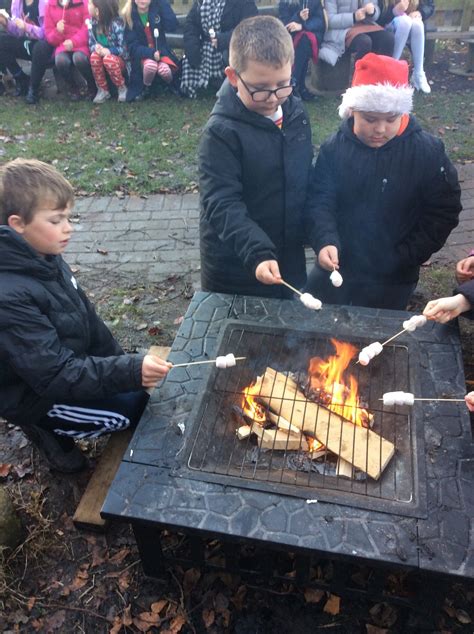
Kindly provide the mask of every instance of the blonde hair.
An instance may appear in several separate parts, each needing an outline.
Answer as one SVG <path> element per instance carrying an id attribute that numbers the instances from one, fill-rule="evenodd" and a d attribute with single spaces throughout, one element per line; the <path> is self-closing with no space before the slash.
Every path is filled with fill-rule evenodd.
<path id="1" fill-rule="evenodd" d="M 35 213 L 43 205 L 51 205 L 51 209 L 63 209 L 74 204 L 74 193 L 71 185 L 54 167 L 46 163 L 33 159 L 28 160 L 19 158 L 0 166 L 0 224 L 4 225 L 8 224 L 8 218 L 13 215 L 18 215 L 26 225 L 32 221 Z"/>
<path id="2" fill-rule="evenodd" d="M 234 30 L 230 41 L 229 54 L 231 67 L 239 73 L 244 72 L 250 60 L 279 68 L 294 61 L 294 50 L 292 38 L 280 20 L 274 17 L 265 15 L 248 18 L 239 23 Z"/>
<path id="3" fill-rule="evenodd" d="M 121 11 L 121 15 L 125 22 L 127 26 L 131 29 L 133 25 L 132 18 L 132 12 L 134 1 L 135 0 L 126 0 L 126 1 Z"/>

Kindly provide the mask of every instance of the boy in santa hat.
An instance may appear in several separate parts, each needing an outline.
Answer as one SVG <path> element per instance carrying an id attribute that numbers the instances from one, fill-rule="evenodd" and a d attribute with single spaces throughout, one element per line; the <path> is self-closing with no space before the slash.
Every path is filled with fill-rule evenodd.
<path id="1" fill-rule="evenodd" d="M 413 88 L 409 87 L 407 62 L 371 53 L 356 62 L 352 85 L 344 94 L 338 111 L 343 121 L 340 130 L 322 144 L 314 170 L 307 211 L 314 220 L 310 243 L 317 246 L 317 262 L 305 289 L 325 302 L 394 309 L 405 309 L 418 281 L 420 265 L 443 246 L 452 229 L 456 226 L 461 209 L 459 185 L 456 170 L 446 155 L 443 142 L 422 130 L 412 114 Z M 329 274 L 338 269 L 344 280 L 342 286 L 334 289 L 329 280 Z"/>

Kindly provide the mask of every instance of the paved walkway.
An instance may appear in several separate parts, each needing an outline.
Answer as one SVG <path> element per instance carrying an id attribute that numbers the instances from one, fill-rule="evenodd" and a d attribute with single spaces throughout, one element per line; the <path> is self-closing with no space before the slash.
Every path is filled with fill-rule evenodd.
<path id="1" fill-rule="evenodd" d="M 199 202 L 197 194 L 173 195 L 152 195 L 147 198 L 129 197 L 122 199 L 114 197 L 94 197 L 78 199 L 75 208 L 77 216 L 76 229 L 66 254 L 67 261 L 83 273 L 91 273 L 97 276 L 111 273 L 138 276 L 149 281 L 159 280 L 177 273 L 190 273 L 194 282 L 198 282 L 200 265 L 198 232 Z M 454 263 L 474 247 L 474 164 L 458 166 L 462 187 L 463 209 L 459 225 L 453 232 L 444 248 L 432 258 L 432 262 Z"/>

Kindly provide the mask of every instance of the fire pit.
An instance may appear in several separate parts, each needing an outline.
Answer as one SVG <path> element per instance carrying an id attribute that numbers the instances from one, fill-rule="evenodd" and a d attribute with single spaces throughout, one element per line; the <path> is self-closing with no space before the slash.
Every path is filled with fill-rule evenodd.
<path id="1" fill-rule="evenodd" d="M 160 575 L 167 558 L 159 546 L 162 529 L 189 536 L 191 561 L 196 565 L 205 565 L 207 541 L 217 539 L 229 545 L 223 567 L 234 569 L 238 545 L 289 551 L 307 567 L 314 558 L 323 556 L 349 564 L 363 561 L 375 565 L 400 565 L 427 572 L 474 578 L 474 558 L 470 530 L 474 507 L 474 457 L 468 412 L 463 404 L 431 402 L 417 403 L 411 408 L 382 406 L 382 393 L 395 390 L 410 391 L 421 397 L 464 395 L 465 389 L 462 359 L 457 327 L 431 324 L 395 339 L 368 367 L 360 367 L 351 354 L 374 340 L 384 341 L 398 331 L 407 313 L 352 307 L 325 306 L 318 314 L 308 310 L 300 302 L 196 293 L 173 345 L 170 360 L 175 363 L 215 357 L 230 352 L 247 358 L 231 369 L 220 370 L 213 366 L 189 366 L 172 370 L 161 389 L 156 392 L 136 431 L 104 504 L 103 516 L 129 522 L 133 526 L 147 575 Z"/>

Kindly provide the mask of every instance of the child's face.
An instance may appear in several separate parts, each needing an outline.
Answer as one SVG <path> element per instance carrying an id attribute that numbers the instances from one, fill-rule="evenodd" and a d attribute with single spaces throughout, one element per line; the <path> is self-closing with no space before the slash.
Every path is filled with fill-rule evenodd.
<path id="1" fill-rule="evenodd" d="M 97 8 L 94 4 L 92 0 L 89 0 L 88 5 L 89 16 L 97 18 L 99 13 Z"/>
<path id="2" fill-rule="evenodd" d="M 139 13 L 143 13 L 141 14 L 147 13 L 151 2 L 151 0 L 135 0 L 136 5 Z"/>
<path id="3" fill-rule="evenodd" d="M 264 116 L 272 116 L 276 111 L 278 106 L 284 103 L 291 93 L 293 89 L 283 90 L 283 94 L 278 97 L 274 94 L 270 95 L 266 101 L 255 101 L 251 94 L 255 91 L 264 90 L 276 90 L 276 89 L 289 86 L 291 82 L 291 63 L 289 62 L 283 66 L 276 67 L 252 60 L 250 60 L 247 65 L 246 69 L 239 74 L 231 67 L 226 67 L 226 74 L 230 82 L 237 90 L 242 102 L 248 110 L 255 112 Z"/>
<path id="4" fill-rule="evenodd" d="M 44 256 L 49 255 L 57 255 L 63 253 L 68 243 L 72 233 L 73 228 L 70 222 L 70 208 L 63 209 L 40 209 L 35 212 L 32 220 L 27 224 L 18 216 L 11 216 L 9 219 L 9 225 L 25 239 L 35 251 Z"/>
<path id="5" fill-rule="evenodd" d="M 402 115 L 390 113 L 379 113 L 360 111 L 353 111 L 354 123 L 354 134 L 365 144 L 373 148 L 380 148 L 396 136 L 400 128 L 401 119 Z"/>

